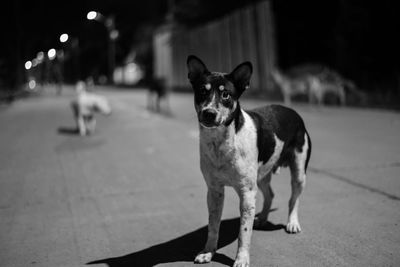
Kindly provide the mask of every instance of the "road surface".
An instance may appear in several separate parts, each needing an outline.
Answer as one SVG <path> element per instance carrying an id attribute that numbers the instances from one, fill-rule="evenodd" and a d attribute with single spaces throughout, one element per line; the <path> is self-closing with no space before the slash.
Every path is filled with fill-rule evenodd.
<path id="1" fill-rule="evenodd" d="M 170 99 L 172 115 L 168 116 L 150 112 L 145 109 L 146 91 L 109 88 L 100 92 L 109 98 L 114 109 L 110 117 L 98 117 L 98 131 L 92 136 L 83 138 L 75 134 L 72 116 L 69 105 L 73 90 L 66 90 L 60 98 L 50 91 L 41 96 L 20 100 L 9 106 L 0 106 L 0 266 L 109 266 L 114 267 L 137 266 L 193 266 L 194 255 L 202 248 L 206 235 L 207 214 L 206 203 L 206 188 L 199 169 L 198 134 L 191 94 L 173 94 Z M 400 114 L 387 111 L 328 107 L 320 108 L 298 104 L 293 107 L 303 116 L 312 138 L 313 148 L 306 189 L 301 197 L 300 220 L 303 231 L 297 235 L 286 234 L 283 228 L 287 218 L 287 205 L 290 191 L 288 170 L 273 178 L 272 185 L 276 195 L 270 217 L 271 227 L 262 231 L 254 231 L 251 246 L 251 266 L 400 266 L 400 147 L 399 142 Z M 238 218 L 238 198 L 231 188 L 227 187 L 219 250 L 212 263 L 203 266 L 230 266 L 233 262 L 237 246 Z M 266 103 L 265 101 L 243 100 L 242 107 L 247 108 Z M 259 205 L 262 199 L 258 196 Z"/>

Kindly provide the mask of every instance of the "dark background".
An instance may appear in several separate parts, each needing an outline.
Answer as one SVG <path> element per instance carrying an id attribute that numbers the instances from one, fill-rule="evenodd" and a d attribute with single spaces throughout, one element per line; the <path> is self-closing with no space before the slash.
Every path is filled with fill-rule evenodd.
<path id="1" fill-rule="evenodd" d="M 0 19 L 1 31 L 0 54 L 0 88 L 12 88 L 24 80 L 23 69 L 24 62 L 35 57 L 39 51 L 46 51 L 51 48 L 62 48 L 58 37 L 65 32 L 79 41 L 80 53 L 80 79 L 89 75 L 107 73 L 107 34 L 104 25 L 86 20 L 87 11 L 95 10 L 107 15 L 115 15 L 116 27 L 120 33 L 116 48 L 116 65 L 122 62 L 129 52 L 135 51 L 142 64 L 151 65 L 151 38 L 153 30 L 165 20 L 168 9 L 174 14 L 175 22 L 191 26 L 214 19 L 242 6 L 250 4 L 256 1 L 232 0 L 213 1 L 209 0 L 157 0 L 135 1 L 112 0 L 58 1 L 45 0 L 31 1 L 16 0 L 12 1 L 1 1 L 0 6 L 1 14 Z M 397 9 L 393 1 L 331 0 L 317 1 L 271 0 L 275 18 L 277 37 L 278 65 L 284 69 L 303 63 L 316 62 L 330 66 L 357 82 L 364 91 L 384 90 L 398 93 L 400 89 L 399 41 L 397 37 L 400 27 Z"/>

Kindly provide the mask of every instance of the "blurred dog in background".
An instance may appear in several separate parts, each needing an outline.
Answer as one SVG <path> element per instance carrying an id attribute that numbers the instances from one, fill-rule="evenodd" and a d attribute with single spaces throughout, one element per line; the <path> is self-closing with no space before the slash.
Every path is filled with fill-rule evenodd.
<path id="1" fill-rule="evenodd" d="M 346 93 L 356 95 L 360 98 L 362 98 L 353 81 L 344 78 L 337 72 L 324 66 L 309 64 L 295 67 L 284 73 L 277 69 L 271 70 L 271 75 L 278 86 L 283 96 L 284 102 L 286 105 L 290 105 L 292 97 L 296 95 L 306 95 L 309 103 L 315 103 L 322 106 L 328 95 L 330 95 L 337 99 L 337 102 L 342 106 L 346 104 Z"/>
<path id="2" fill-rule="evenodd" d="M 308 95 L 310 82 L 308 76 L 290 77 L 279 70 L 275 69 L 271 71 L 271 75 L 275 82 L 278 86 L 282 94 L 285 105 L 291 105 L 291 100 L 293 96 L 298 95 Z"/>
<path id="3" fill-rule="evenodd" d="M 96 94 L 88 92 L 86 87 L 86 83 L 80 80 L 76 85 L 76 97 L 71 102 L 71 106 L 77 126 L 80 135 L 83 136 L 91 134 L 95 132 L 96 124 L 95 113 L 100 113 L 106 115 L 111 115 L 111 108 L 107 99 L 103 96 Z"/>
<path id="4" fill-rule="evenodd" d="M 148 82 L 148 88 L 149 88 L 147 100 L 147 108 L 150 110 L 157 112 L 162 112 L 163 110 L 168 114 L 170 113 L 170 109 L 168 97 L 168 89 L 165 82 L 165 79 L 161 78 L 153 78 L 152 80 Z M 162 107 L 162 102 L 163 104 L 164 107 Z"/>
<path id="5" fill-rule="evenodd" d="M 345 87 L 347 84 L 347 80 L 343 79 L 339 74 L 333 71 L 326 69 L 318 75 L 309 75 L 309 103 L 315 103 L 321 106 L 324 102 L 325 95 L 331 94 L 337 98 L 341 106 L 346 105 L 346 100 Z"/>

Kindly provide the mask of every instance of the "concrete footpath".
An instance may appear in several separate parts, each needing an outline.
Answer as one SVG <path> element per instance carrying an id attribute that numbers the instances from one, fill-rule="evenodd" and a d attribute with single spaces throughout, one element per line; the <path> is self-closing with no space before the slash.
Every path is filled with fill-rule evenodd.
<path id="1" fill-rule="evenodd" d="M 92 136 L 84 138 L 76 135 L 69 103 L 73 91 L 67 88 L 60 97 L 50 91 L 40 96 L 17 101 L 11 105 L 0 107 L 0 266 L 108 266 L 112 267 L 191 266 L 195 255 L 205 244 L 207 219 L 206 188 L 199 169 L 198 132 L 191 94 L 172 94 L 170 98 L 172 116 L 156 114 L 146 110 L 146 92 L 142 90 L 131 91 L 112 88 L 99 91 L 110 99 L 115 112 L 109 117 L 98 116 L 98 131 Z M 285 170 L 273 178 L 272 185 L 276 195 L 272 205 L 273 211 L 270 216 L 271 227 L 262 231 L 254 231 L 251 247 L 251 265 L 256 267 L 273 266 L 400 266 L 400 147 L 399 143 L 400 114 L 388 111 L 327 107 L 316 107 L 298 104 L 293 107 L 303 116 L 312 139 L 313 147 L 306 189 L 301 197 L 300 210 L 300 221 L 303 231 L 297 235 L 286 234 L 283 228 L 287 218 L 287 207 L 290 191 L 289 171 Z M 219 248 L 213 262 L 202 266 L 231 266 L 235 257 L 239 221 L 238 198 L 231 188 L 227 188 Z M 248 108 L 266 103 L 262 101 L 242 100 L 242 107 Z M 258 210 L 263 199 L 258 197 Z"/>

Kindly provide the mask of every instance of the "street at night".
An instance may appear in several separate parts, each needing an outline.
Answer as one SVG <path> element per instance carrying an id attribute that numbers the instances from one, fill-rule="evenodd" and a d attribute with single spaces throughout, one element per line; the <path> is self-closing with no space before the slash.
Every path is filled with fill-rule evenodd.
<path id="1" fill-rule="evenodd" d="M 192 266 L 241 267 L 400 266 L 400 145 L 400 38 L 396 38 L 400 28 L 400 17 L 392 1 L 246 0 L 36 0 L 0 1 L 0 153 L 0 267 L 61 267 L 94 266 L 115 267 Z"/>
<path id="2" fill-rule="evenodd" d="M 131 90 L 103 87 L 96 88 L 97 92 L 108 97 L 114 110 L 110 117 L 98 116 L 98 131 L 91 136 L 81 137 L 75 131 L 75 125 L 69 105 L 73 92 L 73 87 L 64 88 L 63 96 L 56 96 L 55 88 L 50 87 L 39 96 L 20 100 L 9 106 L 0 106 L 0 148 L 0 252 L 1 266 L 112 266 L 193 266 L 193 258 L 205 243 L 207 219 L 206 187 L 199 168 L 198 129 L 191 93 L 173 93 L 170 97 L 171 115 L 162 115 L 146 110 L 146 91 L 141 89 Z M 273 177 L 272 183 L 275 193 L 270 219 L 271 225 L 266 230 L 254 230 L 251 248 L 252 266 L 396 266 L 400 261 L 398 250 L 400 243 L 399 226 L 400 216 L 399 203 L 400 199 L 399 188 L 400 149 L 398 142 L 400 119 L 397 113 L 379 110 L 309 106 L 305 104 L 298 104 L 293 107 L 303 116 L 313 141 L 313 151 L 308 172 L 307 186 L 301 197 L 300 216 L 303 232 L 297 235 L 289 235 L 284 231 L 290 187 L 289 171 L 285 169 Z M 239 222 L 238 197 L 232 189 L 227 189 L 218 251 L 212 262 L 203 266 L 231 266 L 235 256 Z M 260 100 L 243 99 L 242 106 L 248 108 L 268 103 Z M 262 199 L 258 196 L 258 212 Z"/>

